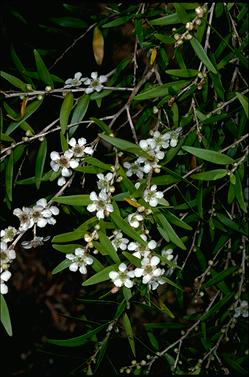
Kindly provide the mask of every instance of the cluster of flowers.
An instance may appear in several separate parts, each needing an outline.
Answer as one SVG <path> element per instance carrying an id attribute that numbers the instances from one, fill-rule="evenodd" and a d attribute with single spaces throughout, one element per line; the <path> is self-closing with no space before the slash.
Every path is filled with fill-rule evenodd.
<path id="1" fill-rule="evenodd" d="M 123 236 L 122 230 L 115 230 L 110 238 L 112 244 L 115 250 L 118 251 L 118 249 L 132 251 L 132 255 L 141 260 L 141 267 L 133 269 L 125 263 L 121 263 L 118 267 L 118 271 L 110 271 L 109 276 L 115 286 L 119 288 L 123 286 L 129 288 L 133 287 L 135 278 L 142 278 L 142 284 L 148 284 L 149 289 L 155 290 L 160 284 L 164 284 L 165 282 L 162 275 L 169 275 L 173 272 L 172 267 L 166 271 L 163 267 L 165 263 L 163 259 L 170 261 L 174 258 L 172 249 L 165 249 L 161 251 L 162 261 L 159 256 L 152 254 L 159 244 L 154 240 L 148 241 L 147 237 L 144 233 L 140 236 L 146 243 L 145 247 L 139 243 L 131 241 Z M 78 270 L 82 274 L 87 274 L 87 265 L 91 265 L 93 263 L 93 259 L 89 254 L 89 249 L 93 247 L 92 240 L 98 238 L 96 229 L 91 236 L 87 234 L 84 239 L 89 242 L 87 244 L 84 248 L 76 248 L 74 253 L 66 254 L 66 258 L 70 260 L 71 262 L 69 269 L 74 272 Z M 99 253 L 94 249 L 93 254 Z"/>
<path id="2" fill-rule="evenodd" d="M 56 219 L 53 216 L 59 215 L 59 209 L 55 206 L 49 206 L 46 199 L 42 198 L 37 201 L 35 205 L 31 208 L 27 207 L 19 208 L 14 209 L 13 214 L 19 218 L 20 224 L 18 229 L 10 226 L 0 232 L 1 238 L 0 265 L 0 290 L 1 294 L 5 294 L 9 291 L 6 282 L 11 278 L 11 273 L 9 269 L 11 262 L 15 259 L 16 255 L 15 251 L 13 247 L 13 242 L 15 237 L 26 231 L 34 226 L 37 226 L 41 228 L 45 227 L 48 224 L 54 225 L 56 223 Z M 33 246 L 42 244 L 43 237 L 39 237 L 35 236 L 32 242 L 24 241 L 22 246 L 27 249 Z"/>
<path id="3" fill-rule="evenodd" d="M 184 33 L 180 34 L 176 33 L 174 36 L 175 41 L 176 39 L 175 47 L 178 47 L 182 45 L 185 40 L 189 40 L 193 38 L 192 33 L 191 35 L 190 31 L 195 30 L 201 25 L 202 19 L 207 11 L 207 8 L 204 6 L 200 6 L 196 8 L 195 9 L 196 16 L 191 22 L 187 22 L 185 26 L 186 31 Z M 175 30 L 176 29 L 172 30 L 175 31 Z"/>
<path id="4" fill-rule="evenodd" d="M 74 78 L 70 78 L 65 81 L 65 85 L 64 86 L 65 88 L 78 87 L 82 85 L 85 85 L 89 87 L 85 88 L 85 94 L 89 94 L 95 91 L 100 92 L 103 88 L 103 83 L 104 83 L 108 80 L 107 76 L 101 74 L 98 78 L 98 73 L 96 72 L 92 72 L 91 74 L 91 78 L 83 77 L 81 72 L 76 72 L 74 76 Z"/>
<path id="5" fill-rule="evenodd" d="M 80 160 L 86 155 L 92 155 L 94 151 L 92 147 L 85 146 L 87 142 L 85 138 L 82 137 L 77 140 L 77 142 L 75 138 L 71 138 L 68 143 L 70 148 L 63 153 L 59 154 L 58 152 L 54 151 L 50 153 L 51 160 L 50 165 L 53 171 L 60 172 L 61 176 L 57 181 L 58 186 L 63 186 L 66 182 L 66 177 L 70 177 L 72 174 L 72 169 L 76 169 L 79 165 Z"/>
<path id="6" fill-rule="evenodd" d="M 241 302 L 240 300 L 239 307 L 238 305 L 235 309 L 234 317 L 237 318 L 241 316 L 245 318 L 249 317 L 248 302 L 249 301 L 243 300 Z"/>
<path id="7" fill-rule="evenodd" d="M 174 130 L 165 133 L 161 133 L 158 131 L 151 132 L 151 138 L 140 140 L 139 145 L 151 158 L 147 159 L 144 157 L 138 157 L 135 161 L 131 163 L 127 161 L 122 164 L 126 170 L 126 176 L 130 177 L 135 174 L 139 179 L 143 178 L 144 174 L 147 174 L 153 170 L 156 174 L 160 172 L 160 165 L 157 163 L 164 158 L 165 154 L 164 150 L 168 149 L 170 147 L 174 147 L 178 144 L 178 139 L 182 129 L 180 127 Z"/>

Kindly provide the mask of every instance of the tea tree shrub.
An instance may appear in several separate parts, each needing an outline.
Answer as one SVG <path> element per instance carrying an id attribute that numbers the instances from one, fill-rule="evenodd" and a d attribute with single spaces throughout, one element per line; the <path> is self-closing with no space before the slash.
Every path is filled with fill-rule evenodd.
<path id="1" fill-rule="evenodd" d="M 1 321 L 10 337 L 13 331 L 7 303 L 15 311 L 14 304 L 7 297 L 15 277 L 13 266 L 18 269 L 17 253 L 32 253 L 42 245 L 58 256 L 58 262 L 51 273 L 62 275 L 68 270 L 81 278 L 82 288 L 79 299 L 84 304 L 83 323 L 82 331 L 67 339 L 45 339 L 45 348 L 56 352 L 60 347 L 82 349 L 81 362 L 72 375 L 96 375 L 104 370 L 109 374 L 160 375 L 229 373 L 246 374 L 248 339 L 246 334 L 248 311 L 246 280 L 248 228 L 247 223 L 248 190 L 247 165 L 248 147 L 247 143 L 248 93 L 247 77 L 248 23 L 246 3 L 121 3 L 104 3 L 89 18 L 82 12 L 79 4 L 63 4 L 65 16 L 47 18 L 43 33 L 79 33 L 78 37 L 60 51 L 41 50 L 37 47 L 29 58 L 29 67 L 24 64 L 18 54 L 21 46 L 13 46 L 9 52 L 14 66 L 1 71 L 1 186 L 3 195 L 1 217 Z M 84 52 L 84 60 L 91 54 L 95 60 L 93 69 L 83 72 L 78 61 L 71 61 L 71 74 L 63 77 L 56 69 L 85 38 L 91 41 L 91 49 Z M 129 45 L 112 43 L 116 34 L 128 36 Z"/>

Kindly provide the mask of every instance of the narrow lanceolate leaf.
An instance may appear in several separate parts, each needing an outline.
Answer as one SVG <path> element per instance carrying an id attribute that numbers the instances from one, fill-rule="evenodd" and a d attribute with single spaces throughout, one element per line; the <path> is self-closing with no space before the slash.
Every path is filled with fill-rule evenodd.
<path id="1" fill-rule="evenodd" d="M 3 295 L 1 293 L 0 295 L 0 319 L 6 331 L 9 336 L 12 336 L 12 327 L 9 312 L 8 307 Z"/>
<path id="2" fill-rule="evenodd" d="M 91 330 L 85 334 L 80 336 L 64 340 L 51 339 L 47 339 L 47 342 L 58 346 L 69 347 L 74 347 L 81 346 L 88 342 L 90 338 L 98 333 L 102 330 L 107 326 L 107 324 L 103 324 L 93 330 Z"/>
<path id="3" fill-rule="evenodd" d="M 217 180 L 222 178 L 226 176 L 227 174 L 227 170 L 225 169 L 214 169 L 216 170 L 212 170 L 195 174 L 191 175 L 192 180 L 193 179 L 207 181 Z"/>
<path id="4" fill-rule="evenodd" d="M 97 25 L 94 29 L 93 34 L 93 42 L 92 40 L 93 51 L 96 63 L 99 65 L 101 65 L 103 60 L 104 54 L 104 38 L 102 33 L 100 29 L 99 29 Z"/>
<path id="5" fill-rule="evenodd" d="M 196 38 L 192 38 L 190 41 L 191 44 L 195 52 L 198 57 L 202 62 L 212 73 L 217 74 L 217 70 L 216 69 L 210 60 L 207 54 L 200 43 Z"/>
<path id="6" fill-rule="evenodd" d="M 234 295 L 233 291 L 232 293 L 228 294 L 222 299 L 218 302 L 207 312 L 203 314 L 200 318 L 201 321 L 204 321 L 208 319 L 213 317 L 214 315 L 218 313 L 218 312 L 223 306 L 229 302 Z"/>
<path id="7" fill-rule="evenodd" d="M 89 156 L 84 158 L 84 162 L 89 163 L 91 165 L 101 168 L 101 169 L 110 171 L 112 167 L 112 165 L 111 164 L 107 164 L 99 160 L 98 159 L 91 156 Z"/>
<path id="8" fill-rule="evenodd" d="M 66 259 L 64 260 L 52 270 L 52 274 L 56 274 L 69 267 L 70 265 L 71 263 L 72 265 L 72 261 L 68 259 Z"/>
<path id="9" fill-rule="evenodd" d="M 104 250 L 107 254 L 108 255 L 112 258 L 112 260 L 116 263 L 120 262 L 120 259 L 116 251 L 108 237 L 101 231 L 98 232 L 99 238 L 100 243 Z"/>
<path id="10" fill-rule="evenodd" d="M 44 83 L 52 88 L 54 87 L 53 82 L 53 81 L 49 72 L 38 51 L 36 50 L 34 50 L 34 54 L 36 65 L 37 70 L 40 80 L 44 82 Z"/>
<path id="11" fill-rule="evenodd" d="M 73 103 L 73 95 L 70 91 L 69 93 L 67 93 L 63 101 L 60 112 L 60 125 L 62 133 L 65 134 L 66 130 L 67 130 L 68 120 L 72 109 Z"/>
<path id="12" fill-rule="evenodd" d="M 165 25 L 169 25 L 181 23 L 181 22 L 177 13 L 175 13 L 162 17 L 152 20 L 150 22 L 151 25 L 156 25 L 160 26 Z"/>
<path id="13" fill-rule="evenodd" d="M 12 75 L 3 71 L 0 71 L 0 77 L 2 77 L 14 86 L 19 89 L 23 91 L 26 91 L 27 89 L 26 84 L 24 82 Z"/>
<path id="14" fill-rule="evenodd" d="M 207 161 L 218 164 L 225 165 L 234 163 L 234 160 L 230 157 L 224 154 L 211 150 L 204 149 L 187 146 L 183 146 L 182 149 L 194 155 L 195 156 Z"/>
<path id="15" fill-rule="evenodd" d="M 134 339 L 133 332 L 130 320 L 127 314 L 125 313 L 123 316 L 123 322 L 125 331 L 130 345 L 131 350 L 134 356 L 135 358 L 136 356 L 135 343 Z"/>
<path id="16" fill-rule="evenodd" d="M 195 69 L 169 69 L 164 72 L 170 75 L 185 78 L 195 77 L 197 76 L 199 71 Z"/>
<path id="17" fill-rule="evenodd" d="M 241 209 L 246 213 L 247 211 L 247 207 L 245 203 L 244 196 L 243 188 L 242 186 L 240 177 L 238 171 L 236 171 L 235 174 L 235 179 L 236 177 L 234 189 L 235 195 L 237 199 Z"/>
<path id="18" fill-rule="evenodd" d="M 216 284 L 224 280 L 224 279 L 232 274 L 233 274 L 238 267 L 237 266 L 233 266 L 231 267 L 230 267 L 225 270 L 220 272 L 221 273 L 216 273 L 215 276 L 210 279 L 204 284 L 201 286 L 204 288 L 206 288 Z"/>
<path id="19" fill-rule="evenodd" d="M 176 10 L 178 16 L 181 22 L 184 23 L 188 22 L 190 20 L 191 16 L 187 13 L 182 5 L 183 4 L 177 3 L 173 3 L 174 6 Z"/>
<path id="20" fill-rule="evenodd" d="M 84 281 L 82 285 L 85 286 L 93 285 L 110 279 L 109 277 L 109 273 L 112 271 L 116 270 L 118 264 L 114 264 L 114 265 L 109 266 L 105 268 L 88 279 Z"/>
<path id="21" fill-rule="evenodd" d="M 166 282 L 164 283 L 168 283 L 168 284 L 173 286 L 179 290 L 183 291 L 183 289 L 178 285 L 170 279 L 165 276 L 162 276 L 162 279 Z"/>
<path id="22" fill-rule="evenodd" d="M 240 93 L 238 92 L 236 92 L 236 95 L 238 99 L 243 107 L 244 110 L 247 117 L 248 119 L 249 115 L 249 107 L 248 98 Z"/>
<path id="23" fill-rule="evenodd" d="M 168 239 L 169 240 L 179 247 L 184 250 L 186 250 L 186 246 L 184 245 L 182 241 L 176 233 L 168 221 L 163 214 L 156 210 L 154 210 L 154 214 L 155 220 L 162 226 L 158 228 L 160 229 L 164 232 L 162 232 L 163 237 L 165 232 Z"/>
<path id="24" fill-rule="evenodd" d="M 11 203 L 12 199 L 12 194 L 13 176 L 13 153 L 11 153 L 8 159 L 7 165 L 6 168 L 5 182 L 6 188 L 6 193 L 8 198 Z"/>
<path id="25" fill-rule="evenodd" d="M 79 244 L 71 244 L 63 245 L 57 244 L 53 244 L 52 246 L 54 249 L 59 251 L 63 253 L 72 253 L 74 252 L 76 248 L 82 248 L 83 246 Z"/>
<path id="26" fill-rule="evenodd" d="M 99 134 L 99 137 L 121 150 L 135 154 L 139 156 L 142 156 L 148 159 L 151 159 L 151 157 L 148 153 L 143 150 L 137 145 L 128 141 L 118 138 L 113 137 L 103 134 Z"/>
<path id="27" fill-rule="evenodd" d="M 121 253 L 126 257 L 128 261 L 136 267 L 141 267 L 141 260 L 128 252 L 124 251 Z"/>
<path id="28" fill-rule="evenodd" d="M 149 89 L 147 89 L 134 97 L 134 100 L 147 100 L 152 98 L 161 97 L 165 96 L 169 94 L 169 91 L 174 91 L 176 92 L 180 90 L 185 86 L 187 86 L 190 82 L 191 81 L 183 80 L 179 80 L 173 82 L 161 85 L 157 85 Z"/>
<path id="29" fill-rule="evenodd" d="M 87 111 L 89 104 L 90 100 L 90 96 L 88 95 L 83 95 L 78 101 L 78 102 L 73 111 L 71 122 L 71 124 L 76 124 L 82 121 Z M 76 126 L 71 127 L 69 131 L 69 135 L 72 136 L 75 131 L 77 130 L 78 126 L 79 125 L 74 125 Z"/>
<path id="30" fill-rule="evenodd" d="M 97 125 L 101 128 L 101 130 L 105 132 L 108 136 L 112 131 L 109 127 L 104 121 L 94 117 L 89 118 Z"/>
<path id="31" fill-rule="evenodd" d="M 31 102 L 26 108 L 24 117 L 16 122 L 11 123 L 9 127 L 7 128 L 6 133 L 8 135 L 10 135 L 14 130 L 20 126 L 36 111 L 41 105 L 43 101 L 41 100 L 35 100 Z"/>
<path id="32" fill-rule="evenodd" d="M 146 246 L 146 242 L 141 238 L 138 232 L 134 230 L 135 229 L 131 227 L 117 212 L 114 212 L 110 214 L 110 216 L 114 224 L 120 229 L 127 235 L 136 241 L 145 246 Z"/>
<path id="33" fill-rule="evenodd" d="M 90 196 L 85 194 L 83 195 L 77 195 L 65 196 L 55 197 L 54 196 L 53 201 L 64 204 L 75 206 L 85 206 L 91 203 L 91 201 L 89 197 Z"/>
<path id="34" fill-rule="evenodd" d="M 116 19 L 107 23 L 102 26 L 103 28 L 107 28 L 116 27 L 128 22 L 130 20 L 131 16 L 125 16 L 123 17 L 119 17 Z"/>
<path id="35" fill-rule="evenodd" d="M 37 154 L 35 166 L 35 181 L 37 189 L 39 189 L 41 182 L 43 174 L 44 168 L 47 152 L 47 141 L 44 137 L 44 139 L 41 143 Z"/>

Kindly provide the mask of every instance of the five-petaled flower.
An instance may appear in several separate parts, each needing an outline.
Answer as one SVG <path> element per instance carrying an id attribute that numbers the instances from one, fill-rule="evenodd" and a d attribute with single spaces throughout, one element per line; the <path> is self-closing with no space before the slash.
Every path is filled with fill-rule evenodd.
<path id="1" fill-rule="evenodd" d="M 92 212 L 97 211 L 96 215 L 98 219 L 102 219 L 109 215 L 109 213 L 114 211 L 113 206 L 112 207 L 110 196 L 104 191 L 100 191 L 99 195 L 97 195 L 95 191 L 94 191 L 90 193 L 90 200 L 93 202 L 87 206 L 87 211 Z"/>
<path id="2" fill-rule="evenodd" d="M 150 206 L 152 207 L 156 207 L 158 203 L 158 199 L 162 199 L 163 197 L 163 192 L 157 191 L 157 187 L 156 185 L 152 185 L 150 188 L 145 190 L 144 193 L 144 200 L 149 203 Z"/>
<path id="3" fill-rule="evenodd" d="M 74 78 L 70 78 L 65 81 L 65 85 L 64 86 L 65 88 L 76 87 L 80 86 L 81 84 L 87 79 L 82 77 L 82 73 L 80 72 L 76 72 L 74 76 Z"/>
<path id="4" fill-rule="evenodd" d="M 103 85 L 101 85 L 107 81 L 107 77 L 104 75 L 100 75 L 98 78 L 98 73 L 96 72 L 92 72 L 91 74 L 91 78 L 88 78 L 84 79 L 84 84 L 88 86 L 85 90 L 85 94 L 89 94 L 95 91 L 99 92 L 103 89 Z"/>
<path id="5" fill-rule="evenodd" d="M 129 240 L 128 239 L 123 237 L 123 233 L 120 231 L 115 230 L 113 233 L 114 233 L 114 238 L 112 240 L 112 244 L 116 251 L 119 248 L 124 251 L 125 250 L 127 249 L 127 245 L 129 242 Z"/>
<path id="6" fill-rule="evenodd" d="M 1 240 L 5 242 L 9 242 L 13 241 L 14 238 L 17 233 L 17 231 L 14 227 L 10 226 L 8 226 L 8 227 L 0 232 Z"/>
<path id="7" fill-rule="evenodd" d="M 131 279 L 135 278 L 134 271 L 128 269 L 125 263 L 121 263 L 118 268 L 119 271 L 111 271 L 109 274 L 110 279 L 111 279 L 116 287 L 120 287 L 124 286 L 128 288 L 132 288 L 133 286 L 133 282 Z"/>
<path id="8" fill-rule="evenodd" d="M 44 227 L 48 224 L 53 225 L 57 222 L 56 221 L 53 216 L 54 215 L 58 215 L 59 213 L 59 209 L 55 206 L 48 207 L 47 200 L 44 198 L 42 198 L 37 201 L 35 206 L 32 209 L 31 213 L 31 217 L 34 223 L 39 227 Z"/>
<path id="9" fill-rule="evenodd" d="M 50 164 L 53 171 L 58 172 L 60 169 L 62 177 L 59 178 L 57 182 L 59 186 L 63 186 L 64 185 L 66 181 L 64 177 L 69 177 L 73 174 L 71 169 L 76 169 L 79 165 L 79 164 L 78 160 L 74 159 L 73 158 L 74 152 L 70 150 L 66 150 L 61 156 L 58 152 L 54 151 L 50 153 L 51 160 Z"/>
<path id="10" fill-rule="evenodd" d="M 86 250 L 81 248 L 76 248 L 74 252 L 75 253 L 70 253 L 66 254 L 66 258 L 70 260 L 72 262 L 69 267 L 70 271 L 76 272 L 78 269 L 81 274 L 85 274 L 87 273 L 87 269 L 86 267 L 87 265 L 91 265 L 93 263 L 93 259 L 89 256 Z"/>
<path id="11" fill-rule="evenodd" d="M 128 218 L 128 222 L 132 227 L 137 228 L 141 225 L 140 224 L 144 219 L 143 215 L 139 214 L 141 213 L 136 212 L 135 213 L 129 214 L 127 220 Z"/>
<path id="12" fill-rule="evenodd" d="M 85 154 L 92 155 L 94 151 L 93 152 L 93 148 L 89 147 L 85 147 L 86 142 L 87 143 L 86 139 L 82 137 L 83 138 L 79 138 L 76 142 L 76 139 L 75 138 L 71 138 L 68 143 L 71 148 L 69 150 L 73 152 L 73 156 L 76 158 L 80 158 L 84 156 Z"/>
<path id="13" fill-rule="evenodd" d="M 152 280 L 159 277 L 164 273 L 164 269 L 159 268 L 158 265 L 160 262 L 160 258 L 157 256 L 153 256 L 151 257 L 146 257 L 141 260 L 141 266 L 140 268 L 136 268 L 134 271 L 136 277 L 142 277 L 142 282 L 143 284 L 147 284 Z"/>
<path id="14" fill-rule="evenodd" d="M 34 223 L 34 221 L 31 215 L 32 211 L 32 208 L 22 207 L 22 210 L 19 208 L 14 209 L 13 214 L 18 217 L 20 222 L 19 229 L 21 231 L 25 231 L 28 229 L 33 227 Z"/>

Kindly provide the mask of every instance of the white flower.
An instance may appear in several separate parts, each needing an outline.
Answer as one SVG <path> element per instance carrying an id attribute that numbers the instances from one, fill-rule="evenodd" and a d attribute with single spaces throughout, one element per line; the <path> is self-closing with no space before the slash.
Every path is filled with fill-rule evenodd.
<path id="1" fill-rule="evenodd" d="M 152 256 L 154 257 L 146 257 L 141 260 L 141 268 L 136 268 L 134 272 L 136 277 L 143 277 L 142 280 L 143 284 L 148 284 L 153 278 L 161 276 L 163 274 L 164 270 L 156 266 L 160 263 L 160 258 L 156 256 Z"/>
<path id="2" fill-rule="evenodd" d="M 82 73 L 80 72 L 76 72 L 73 79 L 71 78 L 67 79 L 65 82 L 65 83 L 64 87 L 67 88 L 73 87 L 77 87 L 81 85 L 82 85 L 82 84 L 85 79 L 86 78 L 82 78 Z"/>
<path id="3" fill-rule="evenodd" d="M 164 158 L 165 154 L 164 152 L 159 150 L 157 147 L 155 140 L 153 138 L 149 138 L 145 140 L 140 140 L 139 145 L 143 150 L 147 152 L 150 156 L 159 160 Z"/>
<path id="4" fill-rule="evenodd" d="M 165 280 L 163 279 L 162 279 L 161 275 L 157 277 L 153 277 L 148 283 L 149 289 L 153 290 L 157 289 L 159 285 L 165 284 Z M 164 273 L 164 269 L 161 269 L 162 274 Z"/>
<path id="5" fill-rule="evenodd" d="M 86 78 L 84 81 L 84 84 L 89 86 L 85 89 L 85 93 L 88 94 L 92 93 L 94 91 L 100 92 L 103 88 L 103 86 L 102 84 L 107 81 L 107 77 L 103 75 L 100 75 L 98 78 L 98 73 L 96 72 L 92 72 L 91 75 L 91 80 L 90 78 Z"/>
<path id="6" fill-rule="evenodd" d="M 79 138 L 77 142 L 75 138 L 71 138 L 68 143 L 72 148 L 70 149 L 73 153 L 74 157 L 78 158 L 82 157 L 86 154 L 92 155 L 94 151 L 93 150 L 91 147 L 84 147 L 84 146 L 87 142 L 85 138 L 81 137 L 83 138 Z"/>
<path id="7" fill-rule="evenodd" d="M 155 249 L 157 246 L 157 242 L 154 240 L 149 240 L 151 241 L 147 242 L 147 236 L 143 234 L 139 236 L 145 241 L 146 241 L 146 245 L 144 246 L 137 242 L 130 242 L 128 246 L 128 250 L 130 251 L 134 251 L 133 255 L 140 259 L 146 257 L 148 257 L 151 253 L 151 251 Z"/>
<path id="8" fill-rule="evenodd" d="M 68 177 L 72 175 L 72 170 L 70 169 L 74 169 L 79 166 L 79 162 L 77 160 L 73 159 L 72 158 L 74 153 L 70 150 L 66 150 L 63 155 L 62 153 L 61 156 L 58 152 L 54 151 L 50 153 L 51 160 L 50 165 L 53 171 L 58 172 L 60 169 L 62 177 L 60 178 L 59 178 L 57 182 L 59 186 L 62 186 L 66 181 L 64 177 Z"/>
<path id="9" fill-rule="evenodd" d="M 144 219 L 143 215 L 139 214 L 141 213 L 136 212 L 135 213 L 129 214 L 127 219 L 128 219 L 129 224 L 134 228 L 138 228 L 140 225 L 140 221 L 141 223 Z"/>
<path id="10" fill-rule="evenodd" d="M 32 240 L 28 241 L 23 241 L 21 244 L 21 245 L 24 249 L 28 249 L 35 248 L 39 246 L 42 246 L 50 237 L 51 236 L 46 237 L 42 237 L 34 236 L 34 238 Z"/>
<path id="11" fill-rule="evenodd" d="M 3 266 L 8 264 L 13 261 L 16 257 L 16 254 L 14 249 L 8 247 L 7 243 L 2 241 L 1 243 L 0 241 L 0 267 L 4 268 Z"/>
<path id="12" fill-rule="evenodd" d="M 70 271 L 74 272 L 78 270 L 82 274 L 86 274 L 87 272 L 86 266 L 89 265 L 91 265 L 93 263 L 93 259 L 90 257 L 88 256 L 87 251 L 81 248 L 76 248 L 74 253 L 72 253 L 66 254 L 66 258 L 72 261 L 72 263 L 69 267 Z"/>
<path id="13" fill-rule="evenodd" d="M 33 227 L 34 223 L 34 221 L 31 216 L 32 211 L 31 208 L 23 207 L 22 210 L 19 208 L 14 209 L 13 214 L 17 216 L 19 219 L 20 223 L 19 230 L 21 231 L 25 231 L 30 228 Z"/>
<path id="14" fill-rule="evenodd" d="M 112 241 L 111 241 L 113 246 L 115 249 L 116 251 L 119 247 L 121 250 L 125 250 L 127 249 L 127 245 L 129 242 L 130 241 L 126 238 L 123 238 L 123 235 L 121 231 L 114 231 L 114 237 Z"/>
<path id="15" fill-rule="evenodd" d="M 47 206 L 47 200 L 43 198 L 37 201 L 35 206 L 33 207 L 31 212 L 31 216 L 34 222 L 35 223 L 36 223 L 38 227 L 44 227 L 48 224 L 55 225 L 56 221 L 53 216 L 53 215 L 57 215 L 59 214 L 59 210 L 57 207 L 53 206 L 52 205 L 49 209 Z"/>
<path id="16" fill-rule="evenodd" d="M 153 139 L 154 140 L 156 149 L 159 150 L 162 148 L 165 149 L 167 149 L 169 146 L 170 133 L 167 132 L 167 133 L 162 134 L 158 131 L 156 131 L 152 133 Z"/>
<path id="17" fill-rule="evenodd" d="M 144 200 L 149 203 L 150 206 L 152 207 L 156 207 L 158 203 L 158 199 L 159 199 L 163 198 L 163 192 L 157 191 L 157 187 L 156 185 L 152 185 L 150 189 L 146 189 L 144 192 Z"/>
<path id="18" fill-rule="evenodd" d="M 8 292 L 8 288 L 6 284 L 5 283 L 10 279 L 11 275 L 10 271 L 7 270 L 3 271 L 0 275 L 0 293 L 3 294 L 7 294 Z"/>
<path id="19" fill-rule="evenodd" d="M 1 230 L 0 234 L 2 241 L 6 242 L 10 242 L 13 241 L 14 238 L 17 233 L 17 231 L 14 227 L 10 226 L 9 225 L 6 229 L 2 230 Z"/>
<path id="20" fill-rule="evenodd" d="M 169 261 L 171 261 L 174 257 L 173 253 L 173 249 L 165 249 L 161 251 L 162 256 L 168 260 Z"/>
<path id="21" fill-rule="evenodd" d="M 104 217 L 109 215 L 109 213 L 114 211 L 112 204 L 110 202 L 110 197 L 106 192 L 102 191 L 101 190 L 98 196 L 94 191 L 90 193 L 90 200 L 93 202 L 87 206 L 87 211 L 92 212 L 97 211 L 96 215 L 98 219 L 103 219 Z"/>
<path id="22" fill-rule="evenodd" d="M 98 181 L 97 184 L 98 188 L 102 191 L 106 192 L 107 193 L 112 191 L 110 191 L 112 187 L 111 181 L 112 182 L 114 178 L 114 174 L 110 172 L 105 175 L 101 173 L 97 174 Z"/>
<path id="23" fill-rule="evenodd" d="M 182 128 L 181 127 L 177 128 L 177 129 L 170 132 L 170 138 L 171 136 L 170 145 L 171 147 L 175 147 L 177 145 L 179 136 L 182 130 Z"/>
<path id="24" fill-rule="evenodd" d="M 249 316 L 248 305 L 248 301 L 244 300 L 243 300 L 240 302 L 240 306 L 236 307 L 235 310 L 234 317 L 236 318 L 240 316 L 245 317 L 243 318 L 247 318 Z"/>
<path id="25" fill-rule="evenodd" d="M 127 267 L 125 263 L 121 263 L 118 268 L 119 270 L 119 272 L 115 271 L 111 271 L 109 274 L 110 279 L 113 281 L 114 285 L 118 287 L 122 287 L 123 285 L 128 288 L 132 288 L 133 286 L 133 282 L 131 279 L 135 277 L 134 272 L 135 271 L 131 271 L 127 270 Z"/>
<path id="26" fill-rule="evenodd" d="M 140 163 L 138 159 L 132 163 L 126 162 L 122 163 L 126 170 L 127 168 L 126 175 L 129 177 L 133 175 L 135 175 L 139 178 L 142 179 L 144 174 L 143 168 Z"/>
<path id="27" fill-rule="evenodd" d="M 151 170 L 162 167 L 157 163 L 158 161 L 155 157 L 153 161 L 150 161 L 146 159 L 143 157 L 139 157 L 136 162 L 141 164 L 141 169 L 144 173 L 148 174 Z"/>

